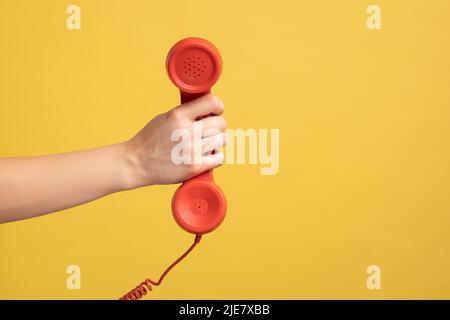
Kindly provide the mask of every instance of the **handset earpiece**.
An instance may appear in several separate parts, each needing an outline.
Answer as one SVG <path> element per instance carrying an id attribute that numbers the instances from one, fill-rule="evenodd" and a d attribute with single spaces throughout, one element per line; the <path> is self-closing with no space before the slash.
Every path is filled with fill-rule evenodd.
<path id="1" fill-rule="evenodd" d="M 214 45 L 205 39 L 193 37 L 181 40 L 174 45 L 169 52 L 166 61 L 166 66 L 169 77 L 174 84 L 180 91 L 181 104 L 198 98 L 211 92 L 211 88 L 219 78 L 222 67 L 222 63 L 220 54 Z M 214 182 L 212 171 L 207 171 L 182 183 L 175 193 L 172 200 L 172 213 L 178 225 L 188 232 L 196 234 L 204 234 L 212 231 L 218 227 L 225 217 L 227 206 L 225 197 L 222 191 Z"/>

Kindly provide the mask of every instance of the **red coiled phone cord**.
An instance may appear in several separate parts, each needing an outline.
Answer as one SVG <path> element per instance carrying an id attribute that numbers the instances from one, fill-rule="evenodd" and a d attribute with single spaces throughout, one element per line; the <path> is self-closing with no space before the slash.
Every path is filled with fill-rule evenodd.
<path id="1" fill-rule="evenodd" d="M 154 281 L 148 278 L 141 283 L 135 288 L 130 291 L 118 300 L 136 300 L 140 299 L 150 291 L 152 291 L 152 285 L 159 286 L 162 282 L 165 277 L 170 271 L 174 267 L 188 255 L 196 246 L 201 240 L 202 236 L 198 234 L 195 237 L 194 243 L 190 246 L 188 250 L 176 260 L 166 269 L 157 282 Z"/>

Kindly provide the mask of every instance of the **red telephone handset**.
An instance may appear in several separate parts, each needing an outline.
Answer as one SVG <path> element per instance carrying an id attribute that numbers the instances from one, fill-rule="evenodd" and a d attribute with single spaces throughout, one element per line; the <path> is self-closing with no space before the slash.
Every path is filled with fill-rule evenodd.
<path id="1" fill-rule="evenodd" d="M 165 270 L 157 282 L 148 278 L 119 299 L 124 300 L 135 300 L 141 298 L 152 290 L 152 286 L 159 286 L 170 270 L 190 253 L 200 241 L 203 234 L 210 232 L 217 228 L 224 219 L 227 207 L 225 196 L 219 187 L 214 183 L 212 171 L 207 171 L 182 183 L 175 193 L 172 200 L 172 213 L 179 226 L 185 230 L 196 235 L 194 242 L 189 249 Z M 176 43 L 168 53 L 166 64 L 168 74 L 172 82 L 180 89 L 181 103 L 185 103 L 210 93 L 212 87 L 219 78 L 221 71 L 221 56 L 213 44 L 206 40 L 199 38 L 186 38 Z"/>
<path id="2" fill-rule="evenodd" d="M 208 41 L 200 38 L 186 38 L 176 43 L 169 52 L 166 62 L 167 71 L 171 80 L 180 91 L 181 103 L 185 103 L 210 93 L 212 87 L 220 76 L 222 65 L 221 57 L 215 46 Z M 184 182 L 175 193 L 172 200 L 172 213 L 179 226 L 188 232 L 201 235 L 212 231 L 220 225 L 226 215 L 226 200 L 222 191 L 214 182 L 212 171 L 207 171 Z"/>

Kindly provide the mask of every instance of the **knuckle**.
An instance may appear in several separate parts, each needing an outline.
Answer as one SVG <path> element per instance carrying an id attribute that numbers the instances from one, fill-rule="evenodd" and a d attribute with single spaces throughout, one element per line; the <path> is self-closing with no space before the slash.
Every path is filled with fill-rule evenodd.
<path id="1" fill-rule="evenodd" d="M 206 95 L 205 98 L 207 103 L 211 105 L 212 105 L 216 104 L 217 100 L 217 97 L 213 95 Z"/>
<path id="2" fill-rule="evenodd" d="M 176 118 L 178 117 L 179 111 L 176 107 L 175 109 L 173 109 L 167 112 L 167 117 L 171 119 Z"/>
<path id="3" fill-rule="evenodd" d="M 169 121 L 173 121 L 178 122 L 182 120 L 182 113 L 178 107 L 167 112 L 167 117 Z"/>
<path id="4" fill-rule="evenodd" d="M 224 110 L 224 105 L 221 99 L 217 96 L 209 96 L 208 99 L 209 99 L 208 102 L 211 106 L 216 114 L 221 114 Z"/>
<path id="5" fill-rule="evenodd" d="M 218 121 L 219 119 L 218 127 L 223 130 L 224 129 L 227 127 L 227 123 L 225 118 L 223 117 L 219 117 Z"/>
<path id="6" fill-rule="evenodd" d="M 216 97 L 215 96 L 216 100 L 216 108 L 218 112 L 219 113 L 223 113 L 224 111 L 224 104 L 220 98 Z"/>
<path id="7" fill-rule="evenodd" d="M 222 144 L 225 145 L 226 145 L 228 136 L 227 135 L 225 132 L 223 133 L 222 134 Z"/>

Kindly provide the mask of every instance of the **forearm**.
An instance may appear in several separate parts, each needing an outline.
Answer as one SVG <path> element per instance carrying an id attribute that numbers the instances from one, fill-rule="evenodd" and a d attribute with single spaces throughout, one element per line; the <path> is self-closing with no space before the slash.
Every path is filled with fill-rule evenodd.
<path id="1" fill-rule="evenodd" d="M 0 223 L 29 218 L 71 207 L 94 200 L 103 196 L 128 188 L 129 175 L 125 144 L 118 144 L 99 148 L 76 152 L 37 157 L 15 158 L 0 158 Z"/>

